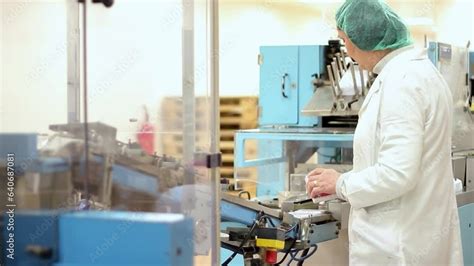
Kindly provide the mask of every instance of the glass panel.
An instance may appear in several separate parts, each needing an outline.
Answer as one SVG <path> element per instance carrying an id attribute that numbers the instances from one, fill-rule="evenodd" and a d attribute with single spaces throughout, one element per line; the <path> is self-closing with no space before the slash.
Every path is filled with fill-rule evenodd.
<path id="1" fill-rule="evenodd" d="M 344 173 L 352 168 L 352 130 L 343 128 L 337 129 L 311 128 L 286 128 L 282 129 L 264 128 L 262 129 L 237 131 L 236 135 L 235 152 L 236 177 L 237 188 L 249 192 L 252 197 L 258 197 L 262 199 L 272 200 L 292 192 L 300 192 L 301 178 L 319 165 L 325 164 L 324 168 L 333 168 Z M 253 156 L 247 156 L 252 154 L 251 146 L 256 144 L 257 153 Z M 248 175 L 249 172 L 258 172 L 254 175 Z"/>
<path id="2" fill-rule="evenodd" d="M 212 258 L 216 259 L 218 254 L 216 236 L 218 220 L 216 206 L 217 195 L 211 170 L 207 164 L 210 151 L 212 111 L 209 72 L 209 5 L 207 1 L 115 1 L 110 8 L 87 0 L 85 21 L 83 15 L 84 7 L 76 1 L 29 2 L 19 1 L 2 1 L 2 64 L 2 82 L 0 144 L 2 174 L 8 175 L 9 155 L 14 153 L 18 167 L 14 183 L 16 210 L 21 213 L 17 225 L 22 232 L 17 239 L 27 238 L 35 226 L 43 224 L 38 218 L 50 217 L 59 229 L 59 241 L 49 230 L 39 246 L 55 254 L 49 259 L 58 265 L 95 263 L 108 264 L 127 263 L 136 258 L 147 264 L 160 263 L 168 265 L 211 265 Z M 20 264 L 36 265 L 41 258 L 36 249 L 19 255 L 16 261 Z M 124 255 L 125 242 L 133 242 L 135 236 L 138 240 L 131 251 Z M 25 239 L 17 250 L 24 250 L 37 242 Z M 104 249 L 102 243 L 115 233 L 120 235 Z M 5 196 L 0 200 L 2 211 L 9 204 Z M 8 185 L 0 185 L 2 196 L 8 193 Z M 81 247 L 75 251 L 70 249 L 75 243 Z M 148 227 L 150 221 L 160 227 Z M 82 81 L 87 76 L 87 87 Z M 76 253 L 87 254 L 79 258 Z"/>

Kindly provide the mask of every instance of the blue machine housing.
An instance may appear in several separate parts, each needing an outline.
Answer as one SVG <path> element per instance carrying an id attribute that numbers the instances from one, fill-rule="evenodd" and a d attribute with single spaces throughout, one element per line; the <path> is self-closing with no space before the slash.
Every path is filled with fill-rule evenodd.
<path id="1" fill-rule="evenodd" d="M 34 161 L 38 158 L 37 141 L 37 134 L 31 133 L 0 133 L 0 151 L 2 151 L 0 161 L 6 160 L 7 154 L 13 154 L 15 161 L 15 170 L 17 174 L 21 174 L 31 167 L 33 161 Z"/>
<path id="2" fill-rule="evenodd" d="M 8 253 L 6 249 L 8 246 L 3 249 L 3 259 L 6 266 L 22 266 L 27 265 L 48 266 L 53 264 L 58 259 L 58 219 L 59 211 L 45 211 L 32 211 L 18 212 L 14 214 L 14 223 L 13 230 L 8 230 L 9 222 L 9 215 L 5 213 L 2 231 L 3 240 L 1 242 L 6 244 L 10 238 L 8 233 L 13 233 L 14 253 L 13 259 L 7 257 Z M 34 246 L 42 248 L 51 252 L 51 256 L 46 256 L 41 257 L 36 255 L 29 251 Z"/>
<path id="3" fill-rule="evenodd" d="M 260 126 L 266 126 L 281 125 L 311 127 L 318 123 L 318 117 L 306 117 L 301 115 L 301 111 L 309 101 L 314 93 L 313 81 L 316 76 L 320 77 L 325 71 L 324 61 L 325 49 L 326 46 L 320 45 L 314 45 L 312 46 L 262 46 L 260 49 L 260 80 L 259 103 L 260 107 L 259 118 L 259 122 Z"/>
<path id="4" fill-rule="evenodd" d="M 4 262 L 9 266 L 41 265 L 46 266 L 73 266 L 100 265 L 104 266 L 121 265 L 134 265 L 138 266 L 151 265 L 192 265 L 194 252 L 194 232 L 192 219 L 186 218 L 181 214 L 101 211 L 67 212 L 41 210 L 43 211 L 21 212 L 16 213 L 14 237 L 15 245 L 15 255 L 14 260 L 7 258 L 4 250 Z M 8 216 L 4 216 L 3 237 L 3 244 L 8 240 Z M 31 250 L 36 248 L 48 251 L 44 257 L 38 254 Z"/>
<path id="5" fill-rule="evenodd" d="M 474 202 L 466 205 L 458 207 L 459 217 L 460 223 L 461 237 L 463 250 L 464 262 L 465 265 L 474 265 L 474 254 L 472 251 L 474 247 Z"/>
<path id="6" fill-rule="evenodd" d="M 193 265 L 193 225 L 192 221 L 179 214 L 171 214 L 116 212 L 97 212 L 76 212 L 63 215 L 59 222 L 59 233 L 60 253 L 59 262 L 55 266 L 89 265 Z"/>

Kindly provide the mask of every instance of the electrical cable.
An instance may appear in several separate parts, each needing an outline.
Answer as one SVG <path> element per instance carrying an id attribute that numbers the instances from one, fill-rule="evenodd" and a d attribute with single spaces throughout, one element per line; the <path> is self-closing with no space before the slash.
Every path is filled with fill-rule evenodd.
<path id="1" fill-rule="evenodd" d="M 234 259 L 238 252 L 236 251 L 241 249 L 250 238 L 258 223 L 259 222 L 263 219 L 265 215 L 259 215 L 259 218 L 254 221 L 252 225 L 250 230 L 244 239 L 239 246 L 237 250 L 232 253 L 221 265 L 222 266 L 226 266 Z"/>
<path id="2" fill-rule="evenodd" d="M 305 249 L 304 249 L 301 256 L 302 257 L 308 256 L 307 255 L 309 251 L 309 248 Z M 302 261 L 298 261 L 297 266 L 303 266 L 304 262 L 304 260 L 300 260 Z"/>
<path id="3" fill-rule="evenodd" d="M 276 227 L 274 223 L 275 222 L 273 222 L 271 217 L 265 214 L 266 215 L 261 216 L 259 220 L 263 219 L 261 218 L 265 218 L 265 219 L 272 227 Z"/>
<path id="4" fill-rule="evenodd" d="M 280 265 L 284 262 L 291 250 L 294 246 L 296 243 L 296 238 L 294 238 L 294 239 L 288 250 L 285 254 L 283 258 L 278 262 L 274 265 Z"/>
<path id="5" fill-rule="evenodd" d="M 287 264 L 287 266 L 290 266 L 291 262 L 295 259 L 294 258 L 290 256 L 291 257 Z M 298 252 L 300 251 L 296 251 L 296 255 Z M 291 252 L 290 251 L 290 253 L 291 253 Z"/>
<path id="6" fill-rule="evenodd" d="M 293 240 L 293 241 L 288 250 L 285 254 L 283 258 L 277 263 L 274 265 L 281 265 L 287 257 L 291 250 L 295 245 L 297 240 L 296 237 Z M 298 233 L 299 229 L 299 225 L 298 223 L 297 223 L 285 232 L 288 233 L 296 228 L 296 236 Z M 291 259 L 290 261 L 292 261 Z"/>
<path id="7" fill-rule="evenodd" d="M 295 253 L 291 252 L 290 251 L 290 256 L 291 256 L 293 260 L 300 262 L 300 261 L 305 262 L 303 261 L 307 259 L 311 256 L 317 251 L 318 247 L 319 246 L 315 245 L 312 250 L 307 253 L 307 254 L 298 258 L 296 256 L 298 252 Z"/>

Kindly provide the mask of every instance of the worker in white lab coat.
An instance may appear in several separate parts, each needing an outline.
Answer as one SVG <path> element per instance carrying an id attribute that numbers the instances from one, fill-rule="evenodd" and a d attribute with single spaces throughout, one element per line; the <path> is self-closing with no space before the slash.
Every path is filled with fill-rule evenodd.
<path id="1" fill-rule="evenodd" d="M 408 30 L 399 17 L 385 4 L 376 0 L 351 0 L 342 5 L 336 16 L 339 34 L 345 43 L 349 55 L 365 69 L 378 74 L 359 112 L 359 120 L 354 136 L 354 147 L 353 170 L 344 174 L 328 169 L 316 169 L 308 175 L 307 190 L 312 198 L 325 193 L 334 194 L 350 203 L 351 209 L 349 224 L 349 261 L 351 265 L 463 265 L 458 216 L 451 163 L 451 146 L 452 98 L 449 88 L 424 51 L 412 48 Z"/>

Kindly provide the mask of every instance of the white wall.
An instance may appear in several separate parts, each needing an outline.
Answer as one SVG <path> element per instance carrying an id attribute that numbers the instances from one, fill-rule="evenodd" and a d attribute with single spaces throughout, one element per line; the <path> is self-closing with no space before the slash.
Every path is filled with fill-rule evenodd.
<path id="1" fill-rule="evenodd" d="M 1 76 L 0 123 L 0 132 L 11 131 L 44 131 L 49 123 L 66 123 L 66 43 L 65 5 L 54 2 L 19 2 L 1 1 Z"/>
<path id="2" fill-rule="evenodd" d="M 455 3 L 439 5 L 442 12 L 440 10 L 438 17 L 438 23 L 437 27 L 438 33 L 438 40 L 462 46 L 465 46 L 469 41 L 474 42 L 474 3 L 472 0 L 453 0 Z M 471 50 L 474 51 L 474 43 L 471 46 Z"/>
<path id="3" fill-rule="evenodd" d="M 140 118 L 143 104 L 148 107 L 153 120 L 158 116 L 157 110 L 162 97 L 169 95 L 181 95 L 181 85 L 182 47 L 181 42 L 182 6 L 180 1 L 128 0 L 115 1 L 113 8 L 107 9 L 100 5 L 89 5 L 88 30 L 89 120 L 103 122 L 118 127 L 122 141 L 133 137 L 137 124 L 128 122 L 130 118 Z M 30 1 L 8 0 L 1 2 L 2 39 L 1 116 L 0 132 L 14 132 L 23 131 L 46 132 L 49 124 L 66 122 L 67 47 L 66 42 L 66 9 L 65 0 L 47 1 Z M 196 76 L 197 94 L 206 94 L 207 66 L 205 59 L 205 23 L 202 6 L 196 4 L 198 12 L 196 16 L 196 66 L 199 72 Z"/>
<path id="4" fill-rule="evenodd" d="M 222 25 L 221 41 L 239 39 L 228 54 L 222 57 L 221 66 L 221 95 L 258 94 L 259 71 L 257 63 L 257 58 L 259 46 L 266 45 L 318 44 L 327 42 L 327 38 L 336 36 L 334 16 L 336 11 L 343 1 L 307 0 L 292 1 L 276 0 L 258 0 L 252 1 L 243 0 L 239 1 L 225 1 L 221 6 L 221 15 Z M 424 47 L 424 37 L 426 34 L 429 40 L 439 40 L 460 45 L 466 45 L 468 39 L 474 40 L 474 8 L 472 0 L 390 0 L 389 3 L 400 16 L 408 22 L 412 36 L 418 47 Z M 470 47 L 474 48 L 474 44 Z"/>
<path id="5" fill-rule="evenodd" d="M 143 104 L 147 105 L 154 121 L 159 114 L 159 102 L 164 95 L 181 95 L 181 24 L 182 8 L 180 1 L 130 0 L 118 0 L 110 10 L 96 4 L 89 10 L 89 64 L 90 120 L 109 123 L 119 128 L 125 139 L 133 135 L 136 125 L 129 122 L 129 118 L 138 117 Z M 66 122 L 66 15 L 65 0 L 1 0 L 1 67 L 0 132 L 25 131 L 47 131 L 47 124 Z M 328 38 L 335 36 L 334 13 L 342 1 L 314 0 L 235 0 L 221 1 L 220 95 L 258 95 L 259 73 L 257 57 L 261 45 L 288 45 L 325 43 Z M 428 23 L 410 26 L 415 39 L 421 45 L 425 33 L 432 39 L 438 37 L 444 41 L 464 44 L 467 39 L 474 40 L 473 21 L 474 8 L 471 0 L 417 0 L 393 1 L 389 2 L 405 18 L 419 18 Z M 203 1 L 199 1 L 198 13 L 196 17 L 196 69 L 195 77 L 198 94 L 207 95 L 208 67 L 206 60 L 206 22 Z"/>

